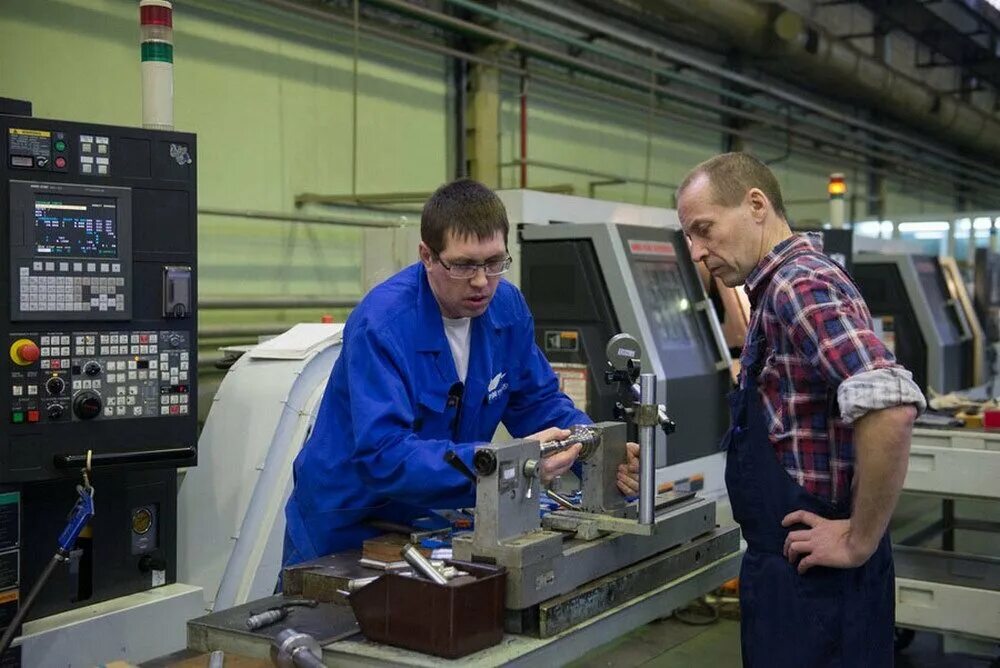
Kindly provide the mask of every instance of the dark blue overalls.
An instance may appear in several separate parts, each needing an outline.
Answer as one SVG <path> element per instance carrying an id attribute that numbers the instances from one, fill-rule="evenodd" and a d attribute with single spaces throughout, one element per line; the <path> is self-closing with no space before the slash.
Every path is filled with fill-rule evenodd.
<path id="1" fill-rule="evenodd" d="M 748 333 L 743 386 L 730 394 L 731 425 L 722 445 L 727 449 L 726 480 L 733 513 L 748 544 L 740 574 L 741 642 L 744 666 L 776 668 L 786 667 L 806 668 L 825 667 L 862 668 L 893 665 L 894 572 L 889 534 L 884 535 L 871 559 L 854 570 L 812 566 L 803 576 L 781 553 L 788 530 L 780 525 L 786 514 L 802 509 L 830 519 L 847 519 L 850 515 L 849 501 L 836 506 L 809 493 L 786 473 L 769 439 L 765 413 L 756 380 L 764 363 L 766 344 L 761 326 Z"/>

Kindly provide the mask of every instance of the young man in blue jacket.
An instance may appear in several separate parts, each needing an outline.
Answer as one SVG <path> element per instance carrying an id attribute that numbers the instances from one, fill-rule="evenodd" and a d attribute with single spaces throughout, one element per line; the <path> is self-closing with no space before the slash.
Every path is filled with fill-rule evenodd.
<path id="1" fill-rule="evenodd" d="M 355 547 L 382 531 L 368 524 L 374 520 L 408 524 L 431 509 L 472 507 L 475 503 L 474 484 L 444 460 L 451 450 L 470 468 L 476 444 L 489 442 L 501 421 L 514 437 L 530 436 L 544 442 L 569 436 L 566 426 L 592 422 L 560 391 L 555 374 L 535 343 L 533 320 L 521 293 L 500 277 L 511 267 L 507 247 L 509 225 L 503 204 L 490 188 L 465 178 L 440 187 L 425 204 L 421 219 L 420 260 L 373 289 L 350 315 L 344 331 L 342 351 L 331 374 L 313 431 L 294 463 L 295 485 L 287 506 L 283 562 L 286 566 Z M 543 483 L 569 470 L 580 451 L 578 446 L 542 461 Z M 625 495 L 637 493 L 638 446 L 629 445 L 629 463 L 619 469 L 619 486 Z"/>

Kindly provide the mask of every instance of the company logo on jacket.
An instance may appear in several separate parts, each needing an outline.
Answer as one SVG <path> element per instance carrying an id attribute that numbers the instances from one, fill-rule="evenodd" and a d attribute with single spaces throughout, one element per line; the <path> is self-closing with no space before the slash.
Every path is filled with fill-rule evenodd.
<path id="1" fill-rule="evenodd" d="M 488 392 L 487 399 L 488 403 L 492 403 L 500 397 L 508 390 L 510 384 L 503 382 L 507 372 L 501 372 L 492 378 L 488 385 Z"/>

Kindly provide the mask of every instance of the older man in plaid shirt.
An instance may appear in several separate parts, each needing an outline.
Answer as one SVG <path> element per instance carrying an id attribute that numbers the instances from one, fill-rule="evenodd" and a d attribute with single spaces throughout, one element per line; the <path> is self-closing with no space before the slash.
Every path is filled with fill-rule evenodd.
<path id="1" fill-rule="evenodd" d="M 679 215 L 694 258 L 731 288 L 744 283 L 753 310 L 742 356 L 739 388 L 730 396 L 731 426 L 725 440 L 727 455 L 726 480 L 734 515 L 748 544 L 740 579 L 743 660 L 746 666 L 890 666 L 893 660 L 894 574 L 887 526 L 905 477 L 913 419 L 926 406 L 922 393 L 873 332 L 870 314 L 858 289 L 840 266 L 823 254 L 819 235 L 794 235 L 789 227 L 777 179 L 763 163 L 745 153 L 728 153 L 701 164 L 686 177 L 679 190 Z"/>

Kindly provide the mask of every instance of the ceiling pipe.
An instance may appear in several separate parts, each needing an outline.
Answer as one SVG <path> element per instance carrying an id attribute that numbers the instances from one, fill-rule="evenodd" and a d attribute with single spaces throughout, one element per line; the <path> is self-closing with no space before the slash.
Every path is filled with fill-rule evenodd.
<path id="1" fill-rule="evenodd" d="M 870 106 L 980 154 L 995 156 L 1000 154 L 1000 120 L 953 96 L 939 92 L 869 56 L 845 41 L 808 22 L 801 15 L 772 4 L 762 4 L 745 0 L 641 0 L 646 11 L 683 17 L 719 31 L 736 45 L 757 56 L 779 59 L 782 70 L 818 84 L 849 87 L 851 96 L 862 99 Z"/>

